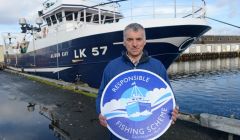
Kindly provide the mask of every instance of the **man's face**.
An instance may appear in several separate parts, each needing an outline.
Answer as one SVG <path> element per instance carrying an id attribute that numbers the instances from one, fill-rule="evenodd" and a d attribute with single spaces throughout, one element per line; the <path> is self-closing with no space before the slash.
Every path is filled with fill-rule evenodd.
<path id="1" fill-rule="evenodd" d="M 125 32 L 125 34 L 124 45 L 127 50 L 129 56 L 132 57 L 139 57 L 137 56 L 141 55 L 143 49 L 146 43 L 145 37 L 144 35 L 144 31 L 140 29 L 138 31 L 134 31 L 131 29 L 130 29 Z"/>

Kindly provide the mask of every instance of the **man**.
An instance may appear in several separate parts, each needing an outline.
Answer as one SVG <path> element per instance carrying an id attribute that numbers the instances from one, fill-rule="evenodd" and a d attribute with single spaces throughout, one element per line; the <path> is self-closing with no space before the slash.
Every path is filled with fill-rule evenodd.
<path id="1" fill-rule="evenodd" d="M 137 23 L 132 23 L 125 27 L 124 32 L 123 30 L 124 45 L 126 49 L 126 52 L 123 52 L 121 57 L 119 57 L 111 61 L 106 67 L 104 71 L 101 84 L 96 102 L 96 106 L 97 112 L 99 115 L 99 120 L 101 125 L 105 127 L 107 126 L 106 118 L 101 114 L 100 109 L 100 102 L 103 90 L 110 80 L 122 72 L 133 69 L 144 69 L 150 71 L 159 75 L 160 76 L 170 85 L 170 84 L 166 70 L 162 63 L 158 60 L 148 56 L 147 52 L 143 50 L 146 43 L 146 39 L 145 30 L 142 25 L 141 25 Z M 178 111 L 178 106 L 172 113 L 172 117 L 173 123 L 175 122 L 177 117 Z M 111 139 L 119 139 L 112 134 L 111 134 Z"/>

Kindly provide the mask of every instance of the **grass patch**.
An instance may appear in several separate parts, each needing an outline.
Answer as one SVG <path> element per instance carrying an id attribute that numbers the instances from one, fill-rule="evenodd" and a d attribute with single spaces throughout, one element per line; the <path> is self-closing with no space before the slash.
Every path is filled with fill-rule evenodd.
<path id="1" fill-rule="evenodd" d="M 66 86 L 62 85 L 52 82 L 45 80 L 30 76 L 27 76 L 28 79 L 34 81 L 35 81 L 48 85 L 62 89 L 71 91 L 75 93 L 82 94 L 89 97 L 96 98 L 97 96 L 96 94 L 87 92 L 85 91 L 80 90 L 76 90 L 74 85 Z"/>

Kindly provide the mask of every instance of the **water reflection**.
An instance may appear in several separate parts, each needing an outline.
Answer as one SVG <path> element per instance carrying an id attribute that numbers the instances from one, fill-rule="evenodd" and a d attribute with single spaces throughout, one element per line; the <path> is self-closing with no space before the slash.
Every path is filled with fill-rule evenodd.
<path id="1" fill-rule="evenodd" d="M 240 58 L 231 58 L 227 59 L 207 60 L 202 61 L 190 62 L 183 62 L 175 63 L 169 70 L 172 85 L 175 95 L 177 102 L 180 106 L 182 112 L 198 114 L 204 112 L 224 116 L 228 117 L 231 115 L 235 115 L 236 118 L 240 118 L 240 92 L 239 94 L 240 88 L 239 84 L 240 82 Z"/>
<path id="2" fill-rule="evenodd" d="M 37 106 L 40 108 L 38 109 L 37 109 L 40 115 L 41 115 L 45 118 L 50 121 L 49 127 L 48 128 L 52 131 L 54 136 L 60 140 L 70 140 L 70 134 L 64 130 L 60 128 L 59 121 L 54 115 L 53 110 L 56 106 L 52 105 L 53 106 L 36 105 L 35 103 L 31 103 L 29 102 L 27 106 L 27 110 L 30 112 L 34 112 L 35 110 L 35 106 Z"/>
<path id="3" fill-rule="evenodd" d="M 27 109 L 29 112 L 33 112 L 35 109 L 35 105 L 37 104 L 33 103 L 28 103 Z"/>
<path id="4" fill-rule="evenodd" d="M 13 94 L 9 93 L 9 91 L 4 91 L 0 90 L 0 138 L 6 140 L 10 139 L 15 140 L 28 140 L 26 139 L 32 140 L 39 139 L 52 140 L 56 140 L 57 138 L 47 129 L 50 122 L 50 121 L 44 118 L 35 111 L 39 111 L 35 104 L 25 102 L 20 100 L 18 96 L 16 96 Z"/>
<path id="5" fill-rule="evenodd" d="M 60 128 L 59 121 L 57 118 L 55 118 L 53 111 L 48 108 L 49 107 L 44 106 L 40 106 L 40 109 L 39 114 L 40 114 L 52 122 L 49 125 L 49 129 L 53 131 L 55 137 L 56 137 L 61 140 L 70 140 L 70 134 L 64 130 Z"/>

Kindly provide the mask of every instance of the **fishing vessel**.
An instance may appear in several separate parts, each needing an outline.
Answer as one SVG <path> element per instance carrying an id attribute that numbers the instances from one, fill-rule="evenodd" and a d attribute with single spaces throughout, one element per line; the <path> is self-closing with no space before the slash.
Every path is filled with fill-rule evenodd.
<path id="1" fill-rule="evenodd" d="M 128 0 L 103 1 L 85 0 L 48 0 L 43 3 L 43 9 L 38 12 L 39 19 L 36 20 L 37 26 L 29 25 L 23 17 L 19 21 L 22 30 L 22 34 L 2 33 L 5 43 L 5 62 L 10 69 L 26 72 L 46 77 L 72 82 L 80 81 L 87 84 L 91 87 L 98 88 L 104 68 L 109 61 L 120 56 L 122 51 L 125 49 L 123 45 L 123 30 L 126 25 L 135 22 L 142 24 L 146 30 L 146 35 L 147 43 L 145 48 L 151 56 L 161 61 L 167 69 L 179 56 L 185 50 L 197 39 L 210 29 L 205 18 L 205 9 L 206 5 L 204 0 L 189 2 L 173 1 L 151 0 L 146 1 Z"/>
<path id="2" fill-rule="evenodd" d="M 140 113 L 145 112 L 147 111 L 149 116 L 150 113 L 151 115 L 151 104 L 148 100 L 144 99 L 144 95 L 141 92 L 139 88 L 134 81 L 132 84 L 133 87 L 132 88 L 130 99 L 131 100 L 127 102 L 126 110 L 129 116 L 130 116 L 135 113 Z"/>

